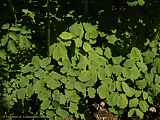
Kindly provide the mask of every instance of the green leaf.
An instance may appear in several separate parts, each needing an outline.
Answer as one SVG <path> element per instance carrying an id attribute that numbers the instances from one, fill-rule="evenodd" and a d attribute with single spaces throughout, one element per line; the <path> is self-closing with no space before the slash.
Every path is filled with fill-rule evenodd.
<path id="1" fill-rule="evenodd" d="M 145 1 L 143 0 L 138 0 L 138 4 L 141 6 L 143 6 L 145 3 Z"/>
<path id="2" fill-rule="evenodd" d="M 62 103 L 64 106 L 67 101 L 67 96 L 62 94 L 60 96 L 60 101 L 59 101 L 61 105 Z"/>
<path id="3" fill-rule="evenodd" d="M 141 95 L 142 91 L 138 90 L 135 90 L 135 97 L 140 97 Z"/>
<path id="4" fill-rule="evenodd" d="M 150 96 L 148 96 L 148 102 L 151 104 L 153 104 L 153 98 Z"/>
<path id="5" fill-rule="evenodd" d="M 72 33 L 68 32 L 62 32 L 59 37 L 64 40 L 69 40 L 74 38 L 76 36 Z"/>
<path id="6" fill-rule="evenodd" d="M 79 63 L 78 61 L 77 67 L 80 69 L 86 69 L 86 65 L 87 66 L 89 61 L 88 60 L 86 56 L 80 54 L 79 59 Z"/>
<path id="7" fill-rule="evenodd" d="M 17 49 L 14 41 L 13 40 L 9 40 L 7 47 L 8 51 L 10 51 L 12 53 L 16 53 L 17 51 Z"/>
<path id="8" fill-rule="evenodd" d="M 138 48 L 134 47 L 133 47 L 130 54 L 128 56 L 129 58 L 136 62 L 144 61 L 143 60 L 141 53 L 141 52 Z"/>
<path id="9" fill-rule="evenodd" d="M 67 100 L 73 102 L 74 103 L 78 103 L 80 99 L 79 95 L 77 95 L 77 91 L 75 90 L 70 90 L 66 89 L 65 92 L 66 97 L 67 95 Z"/>
<path id="10" fill-rule="evenodd" d="M 118 103 L 120 99 L 119 98 L 119 94 L 114 92 L 110 94 L 109 98 L 107 98 L 108 100 L 107 99 L 107 104 L 108 104 L 113 107 L 114 106 L 118 105 Z"/>
<path id="11" fill-rule="evenodd" d="M 67 79 L 67 83 L 66 81 L 65 87 L 68 89 L 74 89 L 76 80 L 75 77 L 69 77 L 68 75 Z"/>
<path id="12" fill-rule="evenodd" d="M 99 47 L 96 47 L 95 52 L 100 55 L 103 55 L 103 49 Z"/>
<path id="13" fill-rule="evenodd" d="M 155 58 L 154 61 L 154 65 L 156 66 L 157 72 L 158 73 L 160 73 L 160 58 Z"/>
<path id="14" fill-rule="evenodd" d="M 108 41 L 108 43 L 113 44 L 115 44 L 115 42 L 121 40 L 117 38 L 116 35 L 107 35 L 106 38 Z"/>
<path id="15" fill-rule="evenodd" d="M 26 15 L 24 16 L 29 16 L 32 20 L 35 24 L 35 18 L 34 20 L 35 16 L 35 13 L 31 11 L 30 11 L 27 9 L 22 9 L 22 12 Z"/>
<path id="16" fill-rule="evenodd" d="M 145 101 L 148 97 L 148 93 L 144 91 L 143 94 L 143 98 Z"/>
<path id="17" fill-rule="evenodd" d="M 75 47 L 80 48 L 78 47 L 82 47 L 82 40 L 80 38 L 76 38 L 74 39 L 75 45 Z"/>
<path id="18" fill-rule="evenodd" d="M 86 93 L 86 84 L 83 83 L 79 81 L 76 81 L 75 84 L 75 89 L 79 91 L 79 92 Z"/>
<path id="19" fill-rule="evenodd" d="M 136 80 L 135 82 L 138 88 L 143 89 L 145 88 L 147 84 L 146 83 L 145 79 L 141 80 Z"/>
<path id="20" fill-rule="evenodd" d="M 116 88 L 120 93 L 122 90 L 121 85 L 122 87 L 122 82 L 119 81 L 115 81 Z"/>
<path id="21" fill-rule="evenodd" d="M 49 77 L 46 77 L 45 81 L 47 85 L 47 87 L 53 90 L 55 89 L 61 85 L 59 81 L 56 79 L 52 77 L 48 76 Z"/>
<path id="22" fill-rule="evenodd" d="M 27 79 L 27 77 L 22 76 L 18 79 L 20 79 L 19 86 L 22 87 L 26 87 L 29 83 L 29 79 Z"/>
<path id="23" fill-rule="evenodd" d="M 99 36 L 98 35 L 97 26 L 95 25 L 93 25 L 89 23 L 83 23 L 83 26 L 86 32 L 85 34 L 85 38 L 86 40 L 95 39 Z M 93 41 L 91 40 L 90 43 L 93 44 L 95 44 L 91 42 L 95 42 L 97 41 Z"/>
<path id="24" fill-rule="evenodd" d="M 81 72 L 78 78 L 78 79 L 83 82 L 87 82 L 87 81 L 91 80 L 92 73 L 90 72 L 92 71 L 84 70 L 82 71 Z"/>
<path id="25" fill-rule="evenodd" d="M 132 59 L 128 59 L 123 63 L 124 67 L 129 68 L 133 68 L 135 65 L 135 63 Z"/>
<path id="26" fill-rule="evenodd" d="M 9 33 L 8 34 L 9 38 L 10 38 L 16 42 L 18 41 L 18 37 L 16 33 L 15 32 L 11 32 Z"/>
<path id="27" fill-rule="evenodd" d="M 42 60 L 38 57 L 40 56 L 33 56 L 32 61 L 31 63 L 36 66 L 39 66 L 41 61 Z"/>
<path id="28" fill-rule="evenodd" d="M 160 76 L 156 74 L 155 77 L 155 78 L 154 82 L 158 84 L 160 84 Z"/>
<path id="29" fill-rule="evenodd" d="M 22 99 L 22 101 L 25 97 L 25 93 L 26 89 L 25 88 L 21 88 L 16 90 L 16 94 L 18 98 L 18 99 Z"/>
<path id="30" fill-rule="evenodd" d="M 66 110 L 62 109 L 60 107 L 56 110 L 56 114 L 64 119 L 68 116 L 69 116 L 69 114 Z"/>
<path id="31" fill-rule="evenodd" d="M 131 2 L 127 1 L 128 6 L 131 6 L 132 7 L 137 5 L 138 3 L 138 1 L 135 1 Z"/>
<path id="32" fill-rule="evenodd" d="M 44 58 L 40 61 L 40 65 L 42 68 L 46 68 L 51 62 L 51 58 L 49 57 L 45 58 Z"/>
<path id="33" fill-rule="evenodd" d="M 118 65 L 121 63 L 124 58 L 121 56 L 117 56 L 119 57 L 112 57 L 113 64 Z"/>
<path id="34" fill-rule="evenodd" d="M 43 102 L 41 104 L 41 108 L 42 110 L 46 110 L 49 106 L 50 104 L 50 100 L 47 98 L 43 99 Z"/>
<path id="35" fill-rule="evenodd" d="M 69 109 L 70 112 L 75 114 L 76 112 L 77 114 L 78 107 L 76 103 L 73 103 L 71 102 Z"/>
<path id="36" fill-rule="evenodd" d="M 148 110 L 149 106 L 146 101 L 141 100 L 139 103 L 139 106 L 142 112 L 146 112 Z"/>
<path id="37" fill-rule="evenodd" d="M 83 49 L 87 52 L 93 51 L 92 50 L 92 48 L 90 44 L 86 42 L 84 42 L 83 47 Z"/>
<path id="38" fill-rule="evenodd" d="M 113 72 L 111 73 L 113 73 L 117 76 L 119 76 L 123 73 L 124 69 L 122 66 L 118 65 L 113 65 L 112 67 L 111 65 L 109 69 Z"/>
<path id="39" fill-rule="evenodd" d="M 128 86 L 129 85 L 124 82 L 122 82 L 122 87 L 125 93 L 128 97 L 132 97 L 134 94 L 134 90 L 133 90 Z"/>
<path id="40" fill-rule="evenodd" d="M 118 106 L 123 109 L 126 107 L 127 107 L 128 103 L 128 100 L 125 94 L 120 94 L 119 97 Z"/>
<path id="41" fill-rule="evenodd" d="M 96 39 L 98 36 L 98 31 L 96 30 L 95 30 L 88 32 L 88 30 L 85 34 L 85 38 L 87 41 L 88 39 L 90 44 L 93 44 L 97 41 L 92 39 Z"/>
<path id="42" fill-rule="evenodd" d="M 8 36 L 9 35 L 3 35 L 1 39 L 0 39 L 2 47 L 3 45 L 4 47 L 7 43 L 9 39 Z"/>
<path id="43" fill-rule="evenodd" d="M 72 34 L 73 32 L 76 36 L 80 36 L 81 34 L 85 34 L 84 33 L 83 27 L 81 23 L 80 24 L 76 23 L 75 23 L 69 27 L 69 30 Z"/>
<path id="44" fill-rule="evenodd" d="M 26 36 L 24 36 L 20 35 L 19 42 L 19 47 L 22 49 L 27 49 L 31 48 L 31 44 L 32 45 L 30 41 L 28 40 Z"/>
<path id="45" fill-rule="evenodd" d="M 146 64 L 141 62 L 138 62 L 136 63 L 139 69 L 144 73 L 145 73 L 148 69 Z"/>
<path id="46" fill-rule="evenodd" d="M 49 119 L 50 120 L 56 120 L 54 119 L 55 115 L 55 112 L 52 110 L 49 111 L 48 109 L 46 112 L 46 114 Z"/>
<path id="47" fill-rule="evenodd" d="M 111 113 L 118 114 L 118 112 L 114 107 L 110 107 L 108 108 Z"/>
<path id="48" fill-rule="evenodd" d="M 129 101 L 129 105 L 130 109 L 132 107 L 137 107 L 138 103 L 139 100 L 136 98 L 132 98 L 134 99 L 130 99 Z"/>
<path id="49" fill-rule="evenodd" d="M 26 89 L 26 93 L 25 91 L 27 97 L 30 97 L 34 94 L 33 87 L 31 84 L 29 84 Z"/>
<path id="50" fill-rule="evenodd" d="M 107 85 L 105 84 L 103 84 L 98 87 L 97 92 L 99 94 L 100 98 L 104 99 L 102 98 L 108 98 L 109 96 L 109 90 Z"/>
<path id="51" fill-rule="evenodd" d="M 146 72 L 145 75 L 145 79 L 146 85 L 147 83 L 150 87 L 151 85 L 152 84 L 154 80 L 154 76 L 156 76 L 152 73 L 150 73 Z"/>
<path id="52" fill-rule="evenodd" d="M 94 88 L 90 87 L 86 90 L 88 91 L 88 95 L 90 98 L 94 98 L 95 96 L 96 90 Z"/>
<path id="53" fill-rule="evenodd" d="M 5 61 L 6 57 L 7 54 L 4 49 L 0 49 L 0 58 L 4 59 Z"/>
<path id="54" fill-rule="evenodd" d="M 3 24 L 1 28 L 1 29 L 5 30 L 9 29 L 10 25 L 9 23 L 5 23 L 7 24 Z"/>
<path id="55" fill-rule="evenodd" d="M 92 23 L 83 23 L 83 28 L 84 26 L 85 31 L 92 32 L 93 30 L 97 30 L 97 26 L 95 25 L 90 24 Z"/>
<path id="56" fill-rule="evenodd" d="M 144 113 L 138 109 L 136 109 L 136 115 L 140 117 L 140 119 L 143 119 Z"/>
<path id="57" fill-rule="evenodd" d="M 104 52 L 104 56 L 109 59 L 112 58 L 112 53 L 110 48 L 108 47 L 106 47 Z"/>
<path id="58" fill-rule="evenodd" d="M 98 70 L 98 76 L 100 80 L 104 80 L 106 78 L 106 74 L 105 71 L 104 73 L 105 69 L 104 67 L 99 67 Z"/>
<path id="59" fill-rule="evenodd" d="M 132 117 L 133 115 L 136 111 L 137 110 L 133 108 L 131 109 L 130 109 L 128 113 L 128 117 Z"/>
<path id="60" fill-rule="evenodd" d="M 139 78 L 141 74 L 140 73 L 140 72 L 136 66 L 135 66 L 130 69 L 126 69 L 125 74 L 124 74 L 127 79 L 135 80 Z"/>
<path id="61" fill-rule="evenodd" d="M 144 58 L 143 56 L 144 60 L 144 62 L 147 64 L 152 63 L 154 58 L 156 55 L 153 51 L 149 50 L 147 50 L 147 51 L 143 53 Z"/>
<path id="62" fill-rule="evenodd" d="M 64 43 L 60 42 L 61 43 L 56 43 L 52 45 L 54 46 L 49 49 L 53 51 L 51 51 L 49 52 L 53 54 L 51 54 L 53 58 L 53 59 L 57 60 L 58 62 L 60 58 L 61 59 L 63 60 L 67 59 L 67 50 Z"/>
<path id="63" fill-rule="evenodd" d="M 74 95 L 73 93 L 71 96 L 71 101 L 74 103 L 78 103 L 80 99 L 79 95 L 76 94 L 76 91 Z"/>

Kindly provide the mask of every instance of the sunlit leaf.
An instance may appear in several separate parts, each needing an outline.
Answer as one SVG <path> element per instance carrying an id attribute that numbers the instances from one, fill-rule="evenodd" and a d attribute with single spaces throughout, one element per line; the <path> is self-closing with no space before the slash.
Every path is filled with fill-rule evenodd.
<path id="1" fill-rule="evenodd" d="M 135 112 L 136 112 L 134 108 L 130 109 L 128 113 L 128 117 L 132 117 Z"/>
<path id="2" fill-rule="evenodd" d="M 92 50 L 92 49 L 91 45 L 89 43 L 85 42 L 84 41 L 83 48 L 86 52 L 88 52 Z"/>
<path id="3" fill-rule="evenodd" d="M 145 101 L 148 97 L 148 93 L 144 91 L 143 94 L 143 98 Z"/>
<path id="4" fill-rule="evenodd" d="M 72 33 L 68 32 L 62 32 L 59 37 L 64 40 L 69 40 L 74 38 L 76 36 Z"/>
<path id="5" fill-rule="evenodd" d="M 80 38 L 76 38 L 75 40 L 74 38 L 75 45 L 77 48 L 82 47 L 82 40 Z"/>
<path id="6" fill-rule="evenodd" d="M 90 87 L 86 90 L 88 91 L 88 95 L 90 98 L 94 98 L 95 96 L 96 90 L 93 88 Z"/>
<path id="7" fill-rule="evenodd" d="M 67 50 L 65 46 L 61 41 L 60 43 L 56 43 L 54 44 L 52 49 L 49 50 L 53 50 L 49 52 L 52 53 L 53 57 L 52 55 L 53 59 L 54 59 L 58 61 L 60 60 L 58 59 L 66 59 L 67 57 Z"/>
<path id="8" fill-rule="evenodd" d="M 60 107 L 56 110 L 56 114 L 60 116 L 61 118 L 62 116 L 62 119 L 66 118 L 69 114 L 66 110 L 62 109 Z"/>
<path id="9" fill-rule="evenodd" d="M 118 106 L 123 109 L 126 107 L 127 107 L 128 103 L 128 100 L 125 94 L 120 94 L 119 97 Z"/>
<path id="10" fill-rule="evenodd" d="M 108 41 L 108 43 L 113 44 L 115 44 L 115 42 L 121 40 L 114 35 L 107 35 L 106 38 Z"/>
<path id="11" fill-rule="evenodd" d="M 137 107 L 138 103 L 139 100 L 136 98 L 132 98 L 134 99 L 130 99 L 129 101 L 129 105 L 130 109 L 132 107 Z"/>
<path id="12" fill-rule="evenodd" d="M 124 58 L 121 56 L 117 56 L 119 57 L 112 57 L 113 64 L 119 65 L 122 61 Z"/>
<path id="13" fill-rule="evenodd" d="M 70 32 L 76 34 L 74 35 L 81 36 L 79 35 L 84 34 L 83 27 L 81 23 L 80 24 L 76 23 L 75 23 L 69 27 L 69 30 Z"/>
<path id="14" fill-rule="evenodd" d="M 110 48 L 108 47 L 106 47 L 104 52 L 104 56 L 108 58 L 108 59 L 112 58 L 112 53 Z"/>
<path id="15" fill-rule="evenodd" d="M 138 109 L 136 109 L 136 115 L 139 116 L 140 119 L 143 119 L 144 113 Z"/>
<path id="16" fill-rule="evenodd" d="M 39 66 L 41 61 L 42 60 L 38 57 L 40 56 L 33 56 L 31 64 L 32 63 L 34 65 Z"/>
<path id="17" fill-rule="evenodd" d="M 139 103 L 139 106 L 142 112 L 146 112 L 148 110 L 149 106 L 146 101 L 141 100 Z"/>
<path id="18" fill-rule="evenodd" d="M 135 82 L 138 88 L 143 89 L 147 86 L 145 85 L 147 85 L 145 80 L 144 79 L 142 80 L 136 80 Z"/>
<path id="19" fill-rule="evenodd" d="M 47 58 L 43 58 L 40 62 L 40 65 L 42 68 L 46 68 L 51 62 L 51 58 L 49 57 L 45 57 Z"/>
<path id="20" fill-rule="evenodd" d="M 143 59 L 141 53 L 141 52 L 138 48 L 134 47 L 133 47 L 130 54 L 128 56 L 129 58 L 135 61 L 139 61 L 137 62 L 142 61 L 143 61 Z"/>
<path id="21" fill-rule="evenodd" d="M 6 30 L 9 29 L 10 25 L 11 24 L 7 23 L 3 25 L 2 25 L 1 29 L 2 29 Z"/>
<path id="22" fill-rule="evenodd" d="M 71 102 L 69 109 L 70 112 L 73 113 L 77 113 L 78 107 L 76 103 L 73 103 Z"/>
<path id="23" fill-rule="evenodd" d="M 139 90 L 135 90 L 135 97 L 140 97 L 142 93 L 143 92 Z"/>
<path id="24" fill-rule="evenodd" d="M 134 91 L 129 87 L 127 83 L 123 82 L 122 83 L 122 87 L 125 93 L 128 97 L 132 97 L 134 95 Z"/>

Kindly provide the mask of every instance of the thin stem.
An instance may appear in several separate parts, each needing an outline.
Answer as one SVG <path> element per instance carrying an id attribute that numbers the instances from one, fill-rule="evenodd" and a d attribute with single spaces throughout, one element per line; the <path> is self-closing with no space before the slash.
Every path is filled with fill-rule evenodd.
<path id="1" fill-rule="evenodd" d="M 48 54 L 49 57 L 49 49 L 51 37 L 50 24 L 50 13 L 49 15 L 50 11 L 49 5 L 50 1 L 48 0 L 47 1 L 47 28 L 48 26 L 47 33 L 47 40 Z"/>
<path id="2" fill-rule="evenodd" d="M 15 25 L 17 23 L 17 19 L 16 12 L 11 0 L 8 0 L 10 6 L 14 16 L 15 21 Z"/>

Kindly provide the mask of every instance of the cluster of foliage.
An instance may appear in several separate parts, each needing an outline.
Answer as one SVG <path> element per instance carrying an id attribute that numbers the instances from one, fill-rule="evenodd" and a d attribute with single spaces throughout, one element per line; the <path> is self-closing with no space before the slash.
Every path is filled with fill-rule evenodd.
<path id="1" fill-rule="evenodd" d="M 4 82 L 5 90 L 4 96 L 10 108 L 12 105 L 20 99 L 23 101 L 30 98 L 33 94 L 37 94 L 41 102 L 40 109 L 40 115 L 46 115 L 50 119 L 61 120 L 71 115 L 85 120 L 84 107 L 87 103 L 83 100 L 87 97 L 94 98 L 97 93 L 100 98 L 105 100 L 109 107 L 108 108 L 110 112 L 121 116 L 126 108 L 128 112 L 129 117 L 136 115 L 143 119 L 144 114 L 148 109 L 151 104 L 153 104 L 153 100 L 160 92 L 160 69 L 159 46 L 159 33 L 158 29 L 154 40 L 145 42 L 146 50 L 142 52 L 139 48 L 133 47 L 127 55 L 113 56 L 113 50 L 108 45 L 104 44 L 101 46 L 96 45 L 99 39 L 113 46 L 122 40 L 116 37 L 116 30 L 112 31 L 112 34 L 108 34 L 99 31 L 97 26 L 89 23 L 74 23 L 65 31 L 61 33 L 55 42 L 49 48 L 49 56 L 45 58 L 39 55 L 33 56 L 32 60 L 27 65 L 22 64 L 19 72 L 12 80 Z M 31 45 L 28 36 L 29 32 L 27 32 L 20 26 L 20 34 L 14 34 L 19 27 L 13 27 L 9 28 L 7 24 L 2 27 L 4 29 L 11 30 L 6 35 L 11 38 L 6 42 L 4 42 L 5 37 L 1 39 L 1 45 L 6 46 L 8 51 L 15 54 L 18 49 L 15 48 L 27 50 Z M 5 49 L 1 49 L 0 59 L 4 59 L 7 57 Z M 100 85 L 96 85 L 99 81 Z"/>

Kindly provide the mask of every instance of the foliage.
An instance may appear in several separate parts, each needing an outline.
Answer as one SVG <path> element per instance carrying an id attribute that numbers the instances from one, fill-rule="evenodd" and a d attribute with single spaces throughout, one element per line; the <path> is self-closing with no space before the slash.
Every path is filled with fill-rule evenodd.
<path id="1" fill-rule="evenodd" d="M 15 78 L 8 82 L 3 83 L 6 87 L 6 101 L 8 101 L 9 106 L 11 106 L 20 99 L 28 99 L 34 94 L 38 94 L 38 98 L 42 101 L 40 109 L 40 115 L 46 114 L 50 119 L 63 119 L 70 115 L 74 115 L 82 119 L 86 119 L 84 113 L 80 112 L 80 104 L 81 100 L 87 97 L 94 98 L 97 93 L 101 99 L 105 98 L 111 112 L 121 115 L 121 113 L 125 108 L 129 108 L 128 116 L 130 117 L 136 114 L 138 117 L 143 118 L 145 112 L 148 111 L 149 105 L 153 104 L 153 97 L 160 93 L 159 88 L 159 70 L 160 72 L 159 63 L 160 59 L 158 57 L 158 41 L 157 37 L 149 43 L 150 49 L 142 53 L 137 47 L 133 47 L 128 55 L 124 56 L 119 56 L 113 57 L 111 48 L 107 46 L 100 47 L 96 45 L 98 35 L 102 37 L 109 43 L 114 45 L 118 38 L 115 39 L 116 36 L 106 34 L 101 32 L 97 30 L 97 26 L 89 23 L 75 23 L 69 27 L 69 29 L 61 33 L 57 39 L 57 42 L 50 45 L 49 52 L 50 57 L 33 56 L 32 61 L 26 65 L 22 65 L 19 74 L 17 74 Z M 95 84 L 100 80 L 101 84 L 95 88 Z M 149 64 L 153 64 L 151 70 L 149 68 Z M 147 54 L 154 51 L 154 54 Z M 7 29 L 3 25 L 3 29 Z M 14 40 L 14 36 L 10 38 Z M 4 56 L 2 53 L 2 59 Z M 151 59 L 146 57 L 151 57 Z"/>

